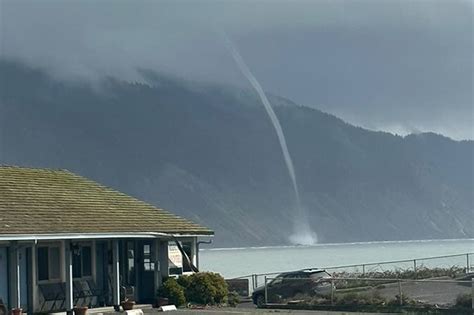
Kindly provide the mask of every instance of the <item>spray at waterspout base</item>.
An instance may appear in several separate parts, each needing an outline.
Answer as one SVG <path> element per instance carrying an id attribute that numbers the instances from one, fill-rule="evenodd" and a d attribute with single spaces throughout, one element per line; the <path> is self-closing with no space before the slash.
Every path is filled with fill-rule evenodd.
<path id="1" fill-rule="evenodd" d="M 307 246 L 316 245 L 318 241 L 318 238 L 316 233 L 312 231 L 312 230 L 307 222 L 298 222 L 300 223 L 295 223 L 294 229 L 294 233 L 289 236 L 289 240 L 291 244 L 296 245 L 302 245 Z"/>
<path id="2" fill-rule="evenodd" d="M 290 234 L 289 240 L 291 244 L 296 245 L 302 245 L 307 246 L 316 245 L 317 243 L 317 237 L 316 233 L 315 233 L 310 230 L 306 231 L 299 231 L 291 235 Z"/>

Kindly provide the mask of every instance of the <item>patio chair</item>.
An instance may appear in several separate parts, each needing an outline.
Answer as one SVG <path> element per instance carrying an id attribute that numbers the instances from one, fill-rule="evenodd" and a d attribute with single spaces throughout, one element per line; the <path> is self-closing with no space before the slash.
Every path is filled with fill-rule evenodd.
<path id="1" fill-rule="evenodd" d="M 64 283 L 51 283 L 47 284 L 39 284 L 38 286 L 41 293 L 43 297 L 43 302 L 40 308 L 40 311 L 44 311 L 44 306 L 49 302 L 53 302 L 52 306 L 51 306 L 50 310 L 55 310 L 56 303 L 59 302 L 57 301 L 62 302 L 60 308 L 61 309 L 64 304 L 65 300 L 65 292 L 62 285 L 66 286 L 65 285 Z"/>
<path id="2" fill-rule="evenodd" d="M 92 280 L 87 280 L 87 283 L 89 287 L 89 290 L 92 296 L 95 297 L 96 297 L 96 302 L 98 306 L 105 306 L 105 294 L 103 290 L 98 287 L 96 283 Z"/>

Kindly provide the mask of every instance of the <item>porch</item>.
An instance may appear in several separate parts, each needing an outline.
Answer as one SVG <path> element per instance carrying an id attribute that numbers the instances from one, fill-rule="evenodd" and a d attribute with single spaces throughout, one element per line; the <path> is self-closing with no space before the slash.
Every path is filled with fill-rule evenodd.
<path id="1" fill-rule="evenodd" d="M 128 299 L 144 304 L 151 304 L 155 301 L 156 293 L 164 278 L 171 275 L 191 272 L 197 261 L 197 236 L 188 235 L 184 236 L 147 234 L 137 233 L 138 234 L 116 235 L 77 236 L 63 239 L 58 235 L 32 240 L 18 240 L 0 243 L 0 279 L 8 279 L 8 281 L 0 281 L 0 296 L 7 309 L 21 308 L 27 313 L 72 311 L 75 306 L 99 307 L 112 306 L 118 309 L 121 301 Z M 176 247 L 181 250 L 176 252 Z"/>

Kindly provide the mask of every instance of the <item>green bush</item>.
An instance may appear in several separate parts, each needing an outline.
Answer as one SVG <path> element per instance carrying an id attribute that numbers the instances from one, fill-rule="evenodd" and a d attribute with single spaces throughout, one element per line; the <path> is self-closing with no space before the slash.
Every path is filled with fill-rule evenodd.
<path id="1" fill-rule="evenodd" d="M 177 306 L 181 306 L 185 304 L 186 303 L 185 292 L 184 288 L 180 285 L 178 283 L 176 279 L 172 278 L 168 278 L 159 289 L 158 292 L 158 296 L 168 298 L 170 303 L 175 305 Z"/>
<path id="2" fill-rule="evenodd" d="M 187 301 L 198 304 L 211 304 L 209 305 L 221 304 L 225 302 L 228 295 L 228 287 L 223 277 L 216 273 L 206 272 L 196 273 L 190 276 L 186 280 L 182 280 L 182 283 L 187 283 L 188 286 L 185 289 Z"/>
<path id="3" fill-rule="evenodd" d="M 239 296 L 237 292 L 233 291 L 234 292 L 229 292 L 227 300 L 227 304 L 232 307 L 236 307 L 240 302 L 240 300 Z"/>
<path id="4" fill-rule="evenodd" d="M 177 279 L 177 283 L 184 288 L 185 291 L 189 286 L 190 280 L 190 276 L 184 275 L 182 276 L 181 276 Z"/>
<path id="5" fill-rule="evenodd" d="M 458 295 L 456 299 L 455 306 L 457 308 L 471 308 L 472 306 L 472 294 L 466 293 L 467 294 L 462 294 Z"/>

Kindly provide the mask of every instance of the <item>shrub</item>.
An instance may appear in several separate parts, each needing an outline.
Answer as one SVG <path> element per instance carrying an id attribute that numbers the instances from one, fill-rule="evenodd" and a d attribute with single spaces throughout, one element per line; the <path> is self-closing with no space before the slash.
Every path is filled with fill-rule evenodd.
<path id="1" fill-rule="evenodd" d="M 216 273 L 206 272 L 201 273 L 196 273 L 190 276 L 189 276 L 187 280 L 183 280 L 183 284 L 188 280 L 188 285 L 186 288 L 186 297 L 189 302 L 193 302 L 197 304 L 212 304 L 210 305 L 220 304 L 224 303 L 228 295 L 228 289 L 227 284 L 222 276 Z"/>
<path id="2" fill-rule="evenodd" d="M 169 302 L 177 306 L 181 306 L 185 304 L 186 302 L 185 293 L 184 288 L 180 285 L 178 283 L 176 279 L 172 278 L 168 278 L 158 290 L 158 294 L 160 297 L 164 297 L 169 299 Z"/>
<path id="3" fill-rule="evenodd" d="M 335 304 L 344 305 L 378 305 L 382 306 L 387 304 L 387 300 L 377 291 L 370 292 L 360 292 L 362 293 L 355 292 L 351 292 L 341 295 L 335 297 Z"/>
<path id="4" fill-rule="evenodd" d="M 456 299 L 455 306 L 457 308 L 471 308 L 472 306 L 472 294 L 466 293 L 467 294 L 462 294 L 458 295 Z"/>
<path id="5" fill-rule="evenodd" d="M 184 288 L 185 291 L 189 286 L 190 282 L 190 276 L 184 275 L 182 276 L 181 276 L 177 279 L 177 283 Z"/>
<path id="6" fill-rule="evenodd" d="M 227 300 L 227 304 L 232 307 L 236 307 L 240 302 L 240 300 L 239 296 L 237 292 L 233 291 L 234 292 L 229 292 Z"/>

